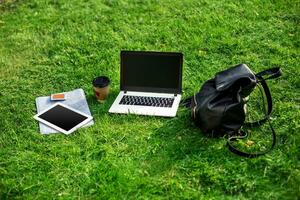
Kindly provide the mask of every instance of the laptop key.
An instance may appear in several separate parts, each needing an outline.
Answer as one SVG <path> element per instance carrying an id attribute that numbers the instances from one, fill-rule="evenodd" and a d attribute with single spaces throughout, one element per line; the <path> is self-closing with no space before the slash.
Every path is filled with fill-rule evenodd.
<path id="1" fill-rule="evenodd" d="M 144 106 L 163 107 L 172 107 L 174 100 L 174 98 L 168 98 L 154 97 L 138 96 L 124 95 L 119 104 L 124 105 L 137 105 Z"/>

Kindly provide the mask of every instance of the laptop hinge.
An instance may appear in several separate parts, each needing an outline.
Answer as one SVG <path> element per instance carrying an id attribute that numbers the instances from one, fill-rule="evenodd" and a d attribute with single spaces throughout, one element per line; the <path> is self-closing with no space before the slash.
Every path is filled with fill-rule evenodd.
<path id="1" fill-rule="evenodd" d="M 124 94 L 128 93 L 126 92 L 128 91 L 124 91 Z"/>
<path id="2" fill-rule="evenodd" d="M 177 97 L 177 94 L 174 94 L 174 97 Z"/>

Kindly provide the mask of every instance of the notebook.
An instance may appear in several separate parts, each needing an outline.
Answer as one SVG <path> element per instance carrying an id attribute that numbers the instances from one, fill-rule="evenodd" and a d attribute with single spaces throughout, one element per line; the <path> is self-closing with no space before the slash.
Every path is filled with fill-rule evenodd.
<path id="1" fill-rule="evenodd" d="M 66 100 L 62 101 L 59 102 L 72 108 L 88 115 L 91 115 L 90 109 L 89 109 L 83 89 L 77 89 L 68 92 L 64 92 Z M 57 103 L 57 101 L 51 101 L 50 96 L 44 96 L 42 97 L 37 97 L 35 101 L 36 101 L 37 113 L 39 113 L 53 105 Z M 39 123 L 40 133 L 43 134 L 49 134 L 58 133 L 58 131 L 40 122 Z M 94 124 L 94 123 L 93 119 L 86 124 L 81 127 L 85 127 L 90 126 Z"/>

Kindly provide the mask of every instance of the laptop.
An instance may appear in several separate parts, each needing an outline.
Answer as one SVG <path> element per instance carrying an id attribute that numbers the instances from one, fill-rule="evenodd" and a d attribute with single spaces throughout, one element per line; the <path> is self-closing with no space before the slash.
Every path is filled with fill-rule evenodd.
<path id="1" fill-rule="evenodd" d="M 167 52 L 130 51 L 121 51 L 120 88 L 120 92 L 109 110 L 110 113 L 131 114 L 146 115 L 159 116 L 172 117 L 176 116 L 177 109 L 178 109 L 182 93 L 182 75 L 183 53 Z"/>

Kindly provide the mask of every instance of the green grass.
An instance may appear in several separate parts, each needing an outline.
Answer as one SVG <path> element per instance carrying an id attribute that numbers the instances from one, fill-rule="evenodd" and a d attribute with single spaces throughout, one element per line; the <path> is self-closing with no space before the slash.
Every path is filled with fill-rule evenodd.
<path id="1" fill-rule="evenodd" d="M 0 1 L 0 199 L 217 199 L 300 199 L 300 136 L 299 123 L 300 119 L 299 44 L 300 1 L 254 1 L 196 0 L 184 1 L 166 0 L 140 1 L 54 0 L 44 1 L 40 0 Z M 228 152 L 225 138 L 208 138 L 191 121 L 189 111 L 180 108 L 176 117 L 171 119 L 165 118 L 127 115 L 109 115 L 108 110 L 118 92 L 119 86 L 119 54 L 121 49 L 132 50 L 176 51 L 184 52 L 183 96 L 188 97 L 198 90 L 204 81 L 214 76 L 216 72 L 239 63 L 247 63 L 255 72 L 275 66 L 281 67 L 284 73 L 283 77 L 268 82 L 275 102 L 272 122 L 278 136 L 276 148 L 265 156 L 253 159 L 243 158 Z M 69 136 L 59 134 L 46 136 L 39 134 L 38 124 L 32 117 L 36 113 L 35 98 L 57 92 L 68 91 L 77 88 L 84 88 L 91 111 L 95 120 L 95 125 L 89 128 L 81 129 Z M 98 75 L 108 75 L 112 81 L 111 95 L 105 104 L 100 104 L 95 101 L 91 87 L 91 80 Z"/>

